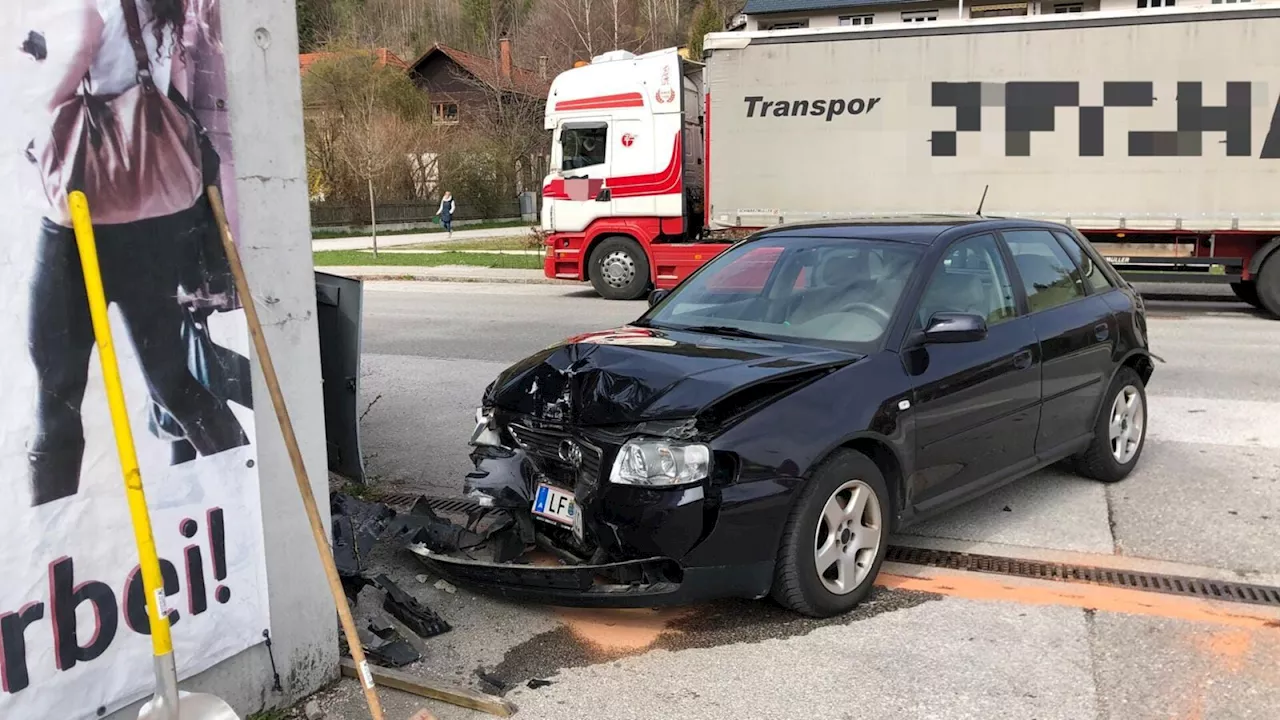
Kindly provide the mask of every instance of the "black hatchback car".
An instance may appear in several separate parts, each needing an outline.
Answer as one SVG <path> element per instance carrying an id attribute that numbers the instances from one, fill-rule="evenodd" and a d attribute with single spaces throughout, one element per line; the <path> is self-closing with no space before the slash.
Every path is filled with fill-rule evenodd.
<path id="1" fill-rule="evenodd" d="M 786 226 L 758 233 L 728 249 L 673 291 L 653 293 L 650 310 L 628 327 L 569 339 L 508 368 L 486 391 L 473 440 L 477 470 L 466 479 L 467 493 L 487 507 L 510 514 L 528 546 L 535 544 L 559 554 L 563 565 L 510 563 L 423 551 L 424 560 L 443 573 L 501 594 L 569 605 L 652 606 L 725 596 L 772 597 L 798 612 L 822 617 L 848 611 L 869 593 L 892 533 L 1050 464 L 1068 461 L 1083 475 L 1108 483 L 1123 479 L 1139 462 L 1146 431 L 1146 385 L 1153 371 L 1142 299 L 1077 232 L 1061 224 L 980 218 L 925 217 Z"/>

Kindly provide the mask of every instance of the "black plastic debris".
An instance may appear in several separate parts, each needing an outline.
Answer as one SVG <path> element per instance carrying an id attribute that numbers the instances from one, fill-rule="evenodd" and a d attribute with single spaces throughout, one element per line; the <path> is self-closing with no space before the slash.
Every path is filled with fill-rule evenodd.
<path id="1" fill-rule="evenodd" d="M 524 554 L 535 541 L 536 533 L 531 515 L 527 512 L 515 514 L 505 513 L 490 526 L 485 535 L 486 540 L 492 553 L 492 562 L 503 563 L 512 561 Z"/>
<path id="2" fill-rule="evenodd" d="M 527 687 L 532 690 L 535 690 L 555 684 L 551 681 L 537 678 L 532 678 L 527 683 Z"/>
<path id="3" fill-rule="evenodd" d="M 531 504 L 534 484 L 532 464 L 523 450 L 497 446 L 477 446 L 470 455 L 476 468 L 465 476 L 463 486 L 464 495 L 484 507 L 511 510 L 528 508 Z"/>
<path id="4" fill-rule="evenodd" d="M 442 518 L 436 514 L 425 497 L 420 497 L 407 514 L 397 515 L 390 524 L 389 530 L 396 538 L 408 544 L 423 544 L 434 552 L 447 553 L 477 547 L 485 542 L 485 537 Z"/>
<path id="5" fill-rule="evenodd" d="M 385 592 L 383 609 L 401 622 L 416 634 L 425 639 L 445 633 L 452 629 L 448 623 L 428 607 L 406 592 L 384 574 L 376 577 L 373 583 Z"/>
<path id="6" fill-rule="evenodd" d="M 371 661 L 378 665 L 395 668 L 411 664 L 421 659 L 421 654 L 401 636 L 393 625 L 379 618 L 370 619 L 366 627 L 358 631 L 362 647 Z"/>
<path id="7" fill-rule="evenodd" d="M 364 501 L 349 495 L 339 493 L 331 496 L 331 505 L 333 536 L 333 553 L 338 572 L 341 577 L 357 577 L 363 574 L 365 567 L 365 559 L 382 536 L 390 522 L 396 515 L 395 511 L 383 504 Z"/>

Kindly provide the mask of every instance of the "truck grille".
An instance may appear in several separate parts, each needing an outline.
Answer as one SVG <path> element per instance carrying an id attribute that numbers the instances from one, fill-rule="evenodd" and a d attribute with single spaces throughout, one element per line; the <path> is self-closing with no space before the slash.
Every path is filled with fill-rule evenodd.
<path id="1" fill-rule="evenodd" d="M 515 441 L 530 457 L 542 472 L 554 481 L 564 483 L 571 488 L 580 480 L 593 484 L 600 479 L 602 453 L 599 448 L 561 429 L 534 428 L 524 424 L 508 424 L 508 430 Z M 576 468 L 561 456 L 561 449 L 567 443 L 574 443 L 581 451 L 581 461 Z"/>

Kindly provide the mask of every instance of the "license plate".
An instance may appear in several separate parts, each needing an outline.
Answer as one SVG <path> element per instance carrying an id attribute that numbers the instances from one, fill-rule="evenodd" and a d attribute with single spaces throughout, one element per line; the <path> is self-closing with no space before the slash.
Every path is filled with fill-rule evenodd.
<path id="1" fill-rule="evenodd" d="M 576 502 L 573 495 L 566 491 L 540 482 L 536 491 L 532 512 L 537 516 L 550 521 L 568 526 L 574 526 L 577 514 Z"/>

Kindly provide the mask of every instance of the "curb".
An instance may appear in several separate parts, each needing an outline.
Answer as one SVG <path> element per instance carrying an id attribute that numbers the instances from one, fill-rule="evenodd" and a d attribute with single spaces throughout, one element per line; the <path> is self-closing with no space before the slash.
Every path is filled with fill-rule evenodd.
<path id="1" fill-rule="evenodd" d="M 342 276 L 368 282 L 392 281 L 403 282 L 474 283 L 579 286 L 583 284 L 577 281 L 547 279 L 542 277 L 521 278 L 503 277 L 456 276 L 438 275 L 411 275 L 388 273 L 355 273 Z M 323 268 L 316 268 L 323 273 Z"/>

